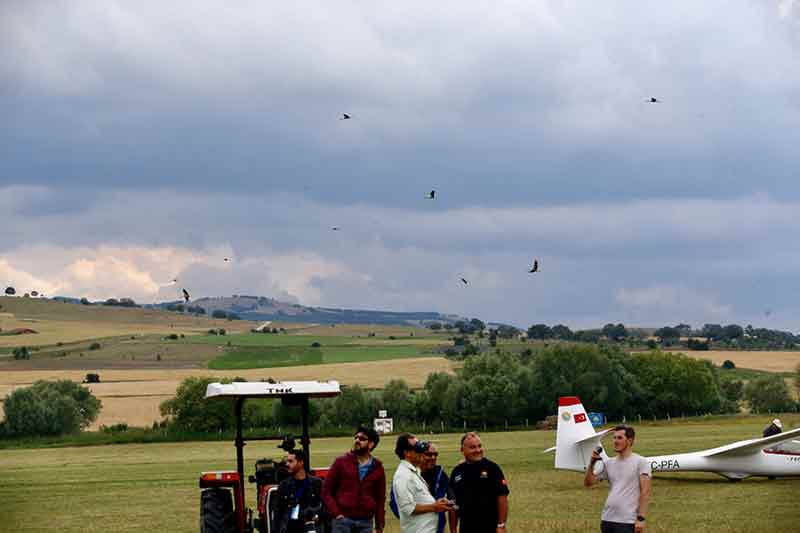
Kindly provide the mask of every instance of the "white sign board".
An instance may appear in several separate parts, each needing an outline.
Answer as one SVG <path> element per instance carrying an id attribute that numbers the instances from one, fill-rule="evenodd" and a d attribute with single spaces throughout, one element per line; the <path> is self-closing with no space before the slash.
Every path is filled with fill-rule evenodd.
<path id="1" fill-rule="evenodd" d="M 379 410 L 378 413 L 378 418 L 387 418 L 387 411 L 385 410 Z"/>
<path id="2" fill-rule="evenodd" d="M 393 418 L 375 418 L 374 421 L 374 428 L 377 433 L 382 434 L 387 434 L 393 432 Z"/>

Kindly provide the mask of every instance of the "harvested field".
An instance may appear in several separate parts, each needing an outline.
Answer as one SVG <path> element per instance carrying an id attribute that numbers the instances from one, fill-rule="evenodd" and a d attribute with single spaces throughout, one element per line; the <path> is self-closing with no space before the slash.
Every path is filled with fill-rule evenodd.
<path id="1" fill-rule="evenodd" d="M 694 358 L 711 360 L 715 365 L 720 365 L 726 360 L 731 360 L 737 367 L 774 372 L 794 372 L 800 362 L 800 352 L 778 351 L 680 351 L 668 350 L 674 353 L 682 353 Z"/>
<path id="2" fill-rule="evenodd" d="M 391 379 L 401 377 L 407 381 L 411 387 L 421 387 L 431 372 L 452 372 L 457 364 L 441 357 L 424 357 L 393 360 L 260 369 L 224 370 L 194 369 L 149 369 L 107 370 L 100 372 L 101 383 L 89 385 L 90 389 L 103 401 L 103 409 L 93 427 L 125 422 L 132 426 L 146 426 L 161 418 L 157 408 L 160 402 L 173 396 L 177 387 L 184 378 L 192 376 L 241 377 L 254 381 L 270 377 L 280 380 L 337 380 L 344 384 L 357 384 L 371 388 L 381 388 Z M 29 385 L 38 380 L 68 379 L 80 382 L 85 378 L 86 370 L 20 370 L 0 373 L 0 399 L 16 388 Z"/>

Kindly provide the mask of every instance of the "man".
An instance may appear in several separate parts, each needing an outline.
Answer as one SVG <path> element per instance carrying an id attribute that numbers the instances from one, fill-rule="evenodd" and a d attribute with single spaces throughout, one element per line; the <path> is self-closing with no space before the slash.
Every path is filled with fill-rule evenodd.
<path id="1" fill-rule="evenodd" d="M 437 464 L 438 456 L 438 450 L 436 446 L 433 442 L 428 442 L 429 446 L 428 451 L 424 452 L 422 465 L 420 467 L 423 479 L 425 480 L 432 496 L 437 500 L 448 497 L 449 483 L 449 478 L 442 467 Z M 450 515 L 453 522 L 455 515 L 455 511 L 451 510 L 446 513 L 442 512 L 438 513 L 438 517 L 437 533 L 443 533 L 446 525 L 446 515 Z M 393 487 L 390 493 L 390 508 L 395 516 L 399 518 L 399 512 Z"/>
<path id="2" fill-rule="evenodd" d="M 497 464 L 485 458 L 480 437 L 477 433 L 470 432 L 461 437 L 461 450 L 465 460 L 454 468 L 450 476 L 450 488 L 455 497 L 458 508 L 455 519 L 450 521 L 450 533 L 456 533 L 457 529 L 462 533 L 505 533 L 508 510 L 508 485 L 501 469 Z"/>
<path id="3" fill-rule="evenodd" d="M 322 488 L 322 482 L 319 478 L 309 475 L 306 471 L 306 460 L 304 452 L 300 450 L 293 450 L 288 453 L 286 464 L 290 476 L 281 482 L 277 490 L 277 502 L 273 529 L 281 533 L 290 533 L 313 532 L 317 531 L 316 525 L 322 506 L 321 492 Z"/>
<path id="4" fill-rule="evenodd" d="M 379 442 L 379 435 L 372 429 L 361 426 L 356 430 L 353 447 L 350 452 L 337 458 L 329 470 L 322 491 L 323 501 L 329 515 L 333 517 L 332 526 L 332 533 L 370 533 L 374 527 L 375 532 L 382 532 L 385 524 L 386 477 L 382 462 L 371 454 Z"/>
<path id="5" fill-rule="evenodd" d="M 613 440 L 616 456 L 604 461 L 604 467 L 600 475 L 595 475 L 594 470 L 595 464 L 602 459 L 597 450 L 594 450 L 585 476 L 584 486 L 591 487 L 601 480 L 608 480 L 610 490 L 601 516 L 601 533 L 644 533 L 651 491 L 651 465 L 646 459 L 632 452 L 636 432 L 631 426 L 619 425 L 614 428 Z"/>
<path id="6" fill-rule="evenodd" d="M 451 509 L 452 503 L 445 498 L 434 499 L 422 474 L 420 467 L 424 460 L 424 453 L 429 450 L 429 444 L 408 433 L 402 433 L 398 437 L 395 449 L 395 453 L 401 460 L 393 478 L 392 491 L 396 499 L 397 510 L 400 520 L 401 532 L 406 533 L 436 533 L 438 524 L 438 514 Z"/>
<path id="7" fill-rule="evenodd" d="M 770 425 L 765 428 L 762 434 L 762 438 L 767 437 L 778 434 L 782 433 L 782 424 L 780 420 L 776 418 L 772 421 Z"/>

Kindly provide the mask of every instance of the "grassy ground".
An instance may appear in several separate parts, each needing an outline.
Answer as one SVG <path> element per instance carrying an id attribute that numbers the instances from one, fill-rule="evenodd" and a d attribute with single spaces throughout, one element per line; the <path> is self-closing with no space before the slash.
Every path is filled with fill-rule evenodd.
<path id="1" fill-rule="evenodd" d="M 0 531 L 154 531 L 189 532 L 197 530 L 199 500 L 198 477 L 200 471 L 235 468 L 234 449 L 228 441 L 26 450 L 0 450 L 0 502 Z M 797 504 L 798 479 L 777 480 L 753 479 L 734 484 L 712 474 L 666 474 L 656 476 L 647 531 L 662 532 L 689 531 L 731 532 L 800 531 L 800 508 Z M 487 455 L 503 467 L 511 488 L 509 532 L 548 532 L 597 531 L 598 520 L 607 491 L 605 487 L 589 490 L 581 488 L 582 475 L 552 470 L 553 455 L 540 453 L 554 443 L 554 432 L 519 432 L 484 434 Z M 732 419 L 696 420 L 638 427 L 637 451 L 643 455 L 696 450 L 758 435 L 768 417 L 743 417 Z M 350 439 L 315 439 L 312 448 L 314 465 L 326 465 L 350 445 Z M 441 451 L 440 462 L 449 469 L 459 460 L 457 435 L 433 436 Z M 248 472 L 256 458 L 274 455 L 274 443 L 254 442 L 245 448 Z M 398 464 L 391 454 L 391 436 L 378 447 L 378 455 L 385 463 L 390 474 Z M 387 533 L 398 533 L 398 522 L 387 512 Z M 800 425 L 798 415 L 782 416 L 788 426 Z M 253 493 L 250 485 L 247 499 L 252 507 Z"/>

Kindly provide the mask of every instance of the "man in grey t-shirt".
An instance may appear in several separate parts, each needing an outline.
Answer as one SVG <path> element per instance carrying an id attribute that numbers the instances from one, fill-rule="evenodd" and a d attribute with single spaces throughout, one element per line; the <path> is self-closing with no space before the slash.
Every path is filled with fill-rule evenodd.
<path id="1" fill-rule="evenodd" d="M 596 476 L 594 472 L 595 465 L 601 458 L 597 451 L 593 451 L 591 460 L 587 469 L 584 484 L 588 488 L 603 480 L 608 480 L 610 489 L 601 517 L 601 533 L 642 533 L 645 529 L 645 519 L 648 509 L 651 490 L 651 467 L 647 460 L 632 451 L 635 435 L 634 429 L 629 426 L 621 425 L 614 428 L 614 446 L 617 456 L 604 461 L 603 470 Z"/>

